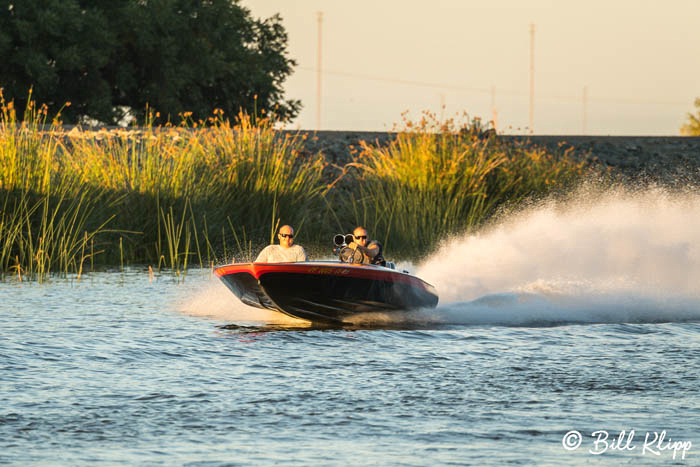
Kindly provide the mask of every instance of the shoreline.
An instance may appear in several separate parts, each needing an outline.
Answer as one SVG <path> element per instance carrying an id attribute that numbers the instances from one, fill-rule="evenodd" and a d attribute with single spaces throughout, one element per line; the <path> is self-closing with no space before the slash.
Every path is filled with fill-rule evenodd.
<path id="1" fill-rule="evenodd" d="M 424 132 L 409 133 L 398 155 L 382 150 L 405 133 L 277 130 L 268 125 L 247 126 L 208 128 L 166 127 L 99 128 L 23 126 L 5 139 L 15 150 L 3 153 L 6 169 L 2 175 L 4 204 L 12 209 L 1 217 L 11 223 L 0 254 L 0 276 L 15 270 L 40 278 L 51 270 L 81 273 L 86 257 L 93 263 L 93 239 L 102 264 L 163 264 L 177 270 L 196 260 L 202 265 L 221 257 L 248 256 L 260 238 L 273 237 L 275 218 L 291 224 L 311 226 L 306 243 L 324 244 L 337 230 L 334 226 L 371 224 L 401 257 L 418 258 L 437 245 L 445 235 L 479 227 L 501 208 L 574 187 L 574 183 L 589 182 L 634 188 L 659 187 L 689 191 L 700 187 L 700 137 L 494 136 L 470 128 L 466 139 Z M 360 154 L 362 141 L 373 147 L 367 158 Z M 26 143 L 12 146 L 15 133 Z"/>
<path id="2" fill-rule="evenodd" d="M 700 137 L 676 136 L 593 136 L 571 135 L 499 135 L 498 138 L 506 142 L 541 147 L 551 150 L 562 150 L 570 148 L 572 155 L 578 159 L 594 165 L 598 164 L 631 178 L 646 178 L 656 181 L 671 183 L 682 181 L 700 181 Z M 358 148 L 360 141 L 377 142 L 383 146 L 389 144 L 396 136 L 395 132 L 281 130 L 285 133 L 307 135 L 303 150 L 309 154 L 322 151 L 329 162 L 342 165 L 353 159 L 352 148 Z"/>
<path id="3" fill-rule="evenodd" d="M 700 183 L 700 136 L 620 136 L 598 135 L 497 135 L 498 138 L 507 143 L 541 147 L 551 151 L 570 150 L 572 156 L 581 161 L 595 165 L 600 165 L 633 180 L 644 179 L 666 183 L 673 183 L 694 181 Z M 361 141 L 387 146 L 399 132 L 379 131 L 317 130 L 277 130 L 282 134 L 305 136 L 301 153 L 312 156 L 321 150 L 329 163 L 341 166 L 352 161 Z M 83 127 L 83 131 L 117 130 L 134 131 L 142 131 L 141 127 L 124 127 L 107 126 L 103 127 Z M 76 128 L 76 125 L 62 125 L 63 130 L 67 133 Z"/>

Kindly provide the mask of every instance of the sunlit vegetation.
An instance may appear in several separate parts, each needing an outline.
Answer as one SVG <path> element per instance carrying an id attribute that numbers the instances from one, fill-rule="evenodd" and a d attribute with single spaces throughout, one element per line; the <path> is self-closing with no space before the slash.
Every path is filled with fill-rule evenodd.
<path id="1" fill-rule="evenodd" d="M 407 123 L 388 147 L 364 142 L 355 160 L 347 164 L 339 182 L 322 155 L 304 152 L 305 136 L 277 130 L 272 120 L 240 114 L 231 121 L 218 110 L 206 121 L 193 121 L 190 114 L 182 114 L 180 125 L 155 126 L 151 123 L 158 115 L 152 112 L 142 128 L 88 131 L 77 128 L 65 132 L 57 117 L 50 120 L 45 107 L 38 107 L 30 100 L 21 119 L 12 103 L 3 101 L 0 122 L 0 275 L 42 281 L 54 273 L 78 277 L 98 267 L 123 268 L 127 265 L 144 265 L 181 275 L 191 268 L 252 259 L 261 247 L 271 242 L 280 223 L 294 224 L 299 242 L 312 252 L 327 252 L 332 234 L 351 230 L 357 224 L 365 225 L 376 239 L 384 240 L 389 257 L 416 259 L 431 251 L 446 235 L 478 228 L 502 206 L 571 186 L 586 175 L 587 169 L 565 152 L 554 154 L 541 149 L 506 144 L 475 120 L 462 125 L 425 118 L 419 123 Z"/>
<path id="2" fill-rule="evenodd" d="M 700 136 L 700 98 L 696 98 L 694 104 L 696 108 L 696 114 L 688 113 L 686 122 L 682 126 L 680 130 L 682 136 Z"/>
<path id="3" fill-rule="evenodd" d="M 358 196 L 352 198 L 358 223 L 366 224 L 372 231 L 383 233 L 386 249 L 414 258 L 430 253 L 435 245 L 447 235 L 473 230 L 479 227 L 507 202 L 512 205 L 528 198 L 539 197 L 552 191 L 566 189 L 582 179 L 590 170 L 581 162 L 577 161 L 566 151 L 552 153 L 541 148 L 524 145 L 506 144 L 476 118 L 460 126 L 455 120 L 439 121 L 427 112 L 419 122 L 406 122 L 394 141 L 386 148 L 364 143 L 355 166 L 358 190 Z"/>
<path id="4" fill-rule="evenodd" d="M 84 131 L 77 128 L 65 133 L 56 121 L 47 121 L 45 108 L 38 109 L 30 102 L 20 122 L 13 104 L 2 101 L 0 133 L 0 271 L 21 277 L 43 279 L 48 273 L 83 274 L 87 265 L 150 264 L 179 272 L 194 264 L 204 268 L 216 263 L 250 259 L 256 249 L 268 242 L 280 215 L 300 228 L 316 219 L 325 208 L 322 193 L 326 186 L 320 180 L 325 165 L 321 154 L 303 158 L 299 153 L 303 137 L 277 132 L 269 120 L 260 118 L 255 121 L 243 113 L 232 124 L 218 112 L 207 122 L 190 122 L 186 114 L 180 127 L 155 127 L 148 125 L 138 130 Z"/>

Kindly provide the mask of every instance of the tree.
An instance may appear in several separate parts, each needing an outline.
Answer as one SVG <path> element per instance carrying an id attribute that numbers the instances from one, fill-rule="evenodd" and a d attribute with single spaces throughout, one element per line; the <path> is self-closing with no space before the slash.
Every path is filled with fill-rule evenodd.
<path id="1" fill-rule="evenodd" d="M 103 13 L 95 8 L 83 10 L 76 0 L 24 0 L 16 3 L 0 2 L 0 56 L 4 58 L 0 63 L 0 84 L 6 99 L 14 99 L 20 108 L 26 105 L 29 89 L 33 88 L 34 96 L 56 111 L 67 102 L 73 102 L 73 107 L 68 111 L 72 116 L 79 113 L 107 120 L 110 115 L 109 84 L 99 71 L 108 63 L 110 53 L 115 44 Z"/>
<path id="2" fill-rule="evenodd" d="M 6 99 L 14 99 L 18 108 L 26 104 L 29 89 L 33 87 L 33 99 L 48 105 L 50 112 L 57 112 L 67 101 L 72 103 L 62 111 L 64 120 L 70 122 L 92 119 L 111 124 L 119 122 L 128 113 L 142 119 L 147 106 L 159 112 L 163 119 L 178 121 L 181 114 L 192 111 L 192 119 L 206 119 L 217 107 L 231 116 L 242 110 L 252 113 L 264 110 L 288 119 L 297 115 L 301 105 L 297 100 L 284 100 L 282 85 L 296 63 L 286 55 L 287 36 L 278 14 L 262 21 L 252 18 L 249 11 L 238 4 L 238 0 L 28 0 L 16 1 L 0 0 L 0 83 Z"/>
<path id="3" fill-rule="evenodd" d="M 680 131 L 681 135 L 688 136 L 700 136 L 700 98 L 696 98 L 694 104 L 697 110 L 696 116 L 690 113 L 687 114 L 687 122 L 684 123 Z"/>

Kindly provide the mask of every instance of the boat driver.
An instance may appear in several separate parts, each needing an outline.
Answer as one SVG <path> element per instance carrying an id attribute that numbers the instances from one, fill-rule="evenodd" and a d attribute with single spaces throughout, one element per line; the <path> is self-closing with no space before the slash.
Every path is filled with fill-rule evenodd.
<path id="1" fill-rule="evenodd" d="M 290 225 L 285 225 L 280 228 L 278 233 L 279 245 L 270 245 L 264 248 L 255 260 L 256 263 L 275 263 L 294 262 L 307 261 L 307 256 L 303 247 L 299 245 L 294 245 L 294 230 Z"/>
<path id="2" fill-rule="evenodd" d="M 382 255 L 383 247 L 379 241 L 375 240 L 369 240 L 368 233 L 364 227 L 358 226 L 353 232 L 354 241 L 347 245 L 350 248 L 362 252 L 362 260 L 357 262 L 364 264 L 375 264 L 383 266 L 387 264 Z"/>

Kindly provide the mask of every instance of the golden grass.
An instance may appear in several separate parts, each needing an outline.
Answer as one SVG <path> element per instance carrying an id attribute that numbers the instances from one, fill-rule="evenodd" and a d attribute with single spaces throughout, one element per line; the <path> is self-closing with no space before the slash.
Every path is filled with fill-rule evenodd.
<path id="1" fill-rule="evenodd" d="M 477 228 L 502 205 L 568 187 L 585 176 L 587 169 L 568 154 L 503 143 L 475 120 L 459 126 L 453 121 L 439 122 L 428 113 L 419 123 L 408 122 L 387 147 L 363 142 L 359 157 L 349 165 L 345 184 L 330 183 L 324 154 L 306 154 L 302 135 L 278 131 L 271 120 L 240 114 L 232 123 L 217 110 L 205 125 L 189 122 L 184 114 L 181 126 L 152 126 L 149 119 L 143 128 L 86 131 L 78 127 L 66 132 L 55 118 L 49 123 L 45 111 L 31 102 L 20 120 L 12 104 L 0 100 L 0 274 L 43 280 L 52 272 L 82 275 L 87 265 L 148 264 L 182 274 L 194 264 L 208 268 L 214 263 L 252 259 L 259 248 L 274 240 L 274 230 L 281 224 L 294 224 L 298 239 L 312 250 L 322 251 L 336 229 L 331 219 L 348 231 L 360 223 L 369 228 L 374 237 L 384 241 L 389 256 L 417 258 L 427 253 L 446 235 Z"/>
<path id="2" fill-rule="evenodd" d="M 367 225 L 385 241 L 385 247 L 400 251 L 403 255 L 413 258 L 428 255 L 444 236 L 476 229 L 501 206 L 567 188 L 586 175 L 587 169 L 583 162 L 576 161 L 566 152 L 554 154 L 540 148 L 505 144 L 477 119 L 459 126 L 454 119 L 440 122 L 432 114 L 426 113 L 418 123 L 406 122 L 394 141 L 386 147 L 363 143 L 357 162 L 353 163 L 360 196 L 354 200 L 355 223 Z"/>

